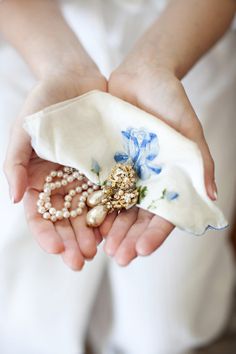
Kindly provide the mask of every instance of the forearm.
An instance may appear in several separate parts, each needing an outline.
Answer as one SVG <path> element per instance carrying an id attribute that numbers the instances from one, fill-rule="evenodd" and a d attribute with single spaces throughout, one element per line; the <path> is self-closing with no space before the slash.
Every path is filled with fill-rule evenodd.
<path id="1" fill-rule="evenodd" d="M 29 65 L 36 76 L 40 79 L 56 71 L 63 71 L 65 67 L 73 71 L 85 71 L 88 67 L 96 70 L 96 66 L 86 53 L 79 41 L 64 19 L 61 13 L 57 1 L 51 0 L 32 1 L 24 0 L 5 0 L 0 5 L 0 30 L 4 36 L 18 51 L 24 58 Z"/>
<path id="2" fill-rule="evenodd" d="M 138 42 L 136 46 L 127 59 L 132 61 L 132 57 L 137 58 L 137 53 L 142 62 L 151 63 L 157 67 L 166 68 L 172 71 L 181 79 L 202 55 L 215 44 L 216 41 L 220 39 L 230 26 L 236 10 L 236 0 L 175 0 L 170 3 L 160 17 Z"/>

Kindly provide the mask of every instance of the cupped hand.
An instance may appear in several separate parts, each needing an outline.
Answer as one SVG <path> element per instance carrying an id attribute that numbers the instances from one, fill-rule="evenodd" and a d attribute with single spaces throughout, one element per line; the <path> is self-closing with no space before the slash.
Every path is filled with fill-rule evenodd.
<path id="1" fill-rule="evenodd" d="M 182 134 L 197 143 L 203 157 L 205 184 L 208 195 L 212 200 L 216 200 L 216 188 L 214 176 L 214 164 L 207 144 L 204 135 L 202 127 L 195 113 L 180 81 L 168 70 L 157 68 L 154 65 L 138 64 L 138 58 L 136 63 L 127 61 L 112 74 L 109 80 L 108 87 L 109 93 L 131 103 L 161 119 Z M 100 228 L 101 233 L 106 239 L 104 247 L 106 253 L 115 258 L 120 265 L 128 265 L 137 255 L 145 256 L 150 254 L 158 248 L 168 236 L 174 228 L 174 225 L 164 219 L 149 212 L 135 207 L 127 211 L 122 211 L 117 217 L 114 213 L 108 216 L 108 217 Z"/>
<path id="2" fill-rule="evenodd" d="M 95 89 L 106 91 L 107 87 L 106 81 L 102 75 L 97 72 L 86 73 L 85 75 L 78 75 L 74 73 L 66 73 L 64 72 L 55 74 L 48 79 L 40 82 L 35 86 L 28 96 L 21 113 L 13 125 L 11 135 L 4 167 L 5 173 L 8 180 L 11 198 L 14 203 L 18 202 L 24 197 L 24 202 L 26 217 L 31 231 L 37 241 L 46 252 L 56 254 L 61 254 L 63 259 L 68 266 L 74 270 L 78 270 L 82 269 L 85 260 L 93 258 L 96 253 L 97 245 L 101 240 L 101 235 L 97 229 L 87 228 L 85 220 L 85 212 L 76 218 L 59 221 L 55 224 L 42 218 L 40 214 L 38 214 L 36 205 L 39 191 L 41 192 L 45 177 L 49 174 L 51 170 L 59 169 L 60 166 L 44 160 L 38 157 L 32 149 L 29 137 L 22 127 L 24 117 L 42 109 L 52 104 L 66 100 L 80 95 L 88 91 Z M 63 196 L 71 186 L 62 190 L 58 190 L 53 197 L 53 202 L 56 207 L 61 208 L 63 201 Z"/>

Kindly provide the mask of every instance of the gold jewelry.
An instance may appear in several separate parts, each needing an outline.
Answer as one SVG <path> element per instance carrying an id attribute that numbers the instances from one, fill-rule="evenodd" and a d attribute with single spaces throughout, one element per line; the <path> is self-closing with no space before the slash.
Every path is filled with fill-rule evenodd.
<path id="1" fill-rule="evenodd" d="M 87 213 L 86 219 L 88 226 L 95 227 L 99 226 L 104 220 L 107 214 L 115 210 L 128 209 L 138 203 L 139 193 L 136 185 L 137 181 L 137 175 L 132 165 L 130 164 L 123 164 L 117 163 L 112 169 L 110 174 L 107 179 L 102 186 L 101 190 L 91 193 L 88 197 L 86 202 L 88 206 L 93 208 Z"/>

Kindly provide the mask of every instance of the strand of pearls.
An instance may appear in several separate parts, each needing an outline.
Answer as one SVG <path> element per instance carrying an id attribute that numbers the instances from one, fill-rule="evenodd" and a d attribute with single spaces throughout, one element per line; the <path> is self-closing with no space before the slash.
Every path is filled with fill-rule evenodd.
<path id="1" fill-rule="evenodd" d="M 89 195 L 100 188 L 98 185 L 94 184 L 90 181 L 79 171 L 75 169 L 68 167 L 64 167 L 63 170 L 51 171 L 49 175 L 45 179 L 45 183 L 43 188 L 43 192 L 39 193 L 39 197 L 37 202 L 38 212 L 42 215 L 44 219 L 49 220 L 53 222 L 64 219 L 73 218 L 83 213 L 83 210 L 86 206 L 86 202 Z M 75 181 L 79 181 L 80 184 L 74 188 L 70 190 L 68 194 L 64 198 L 64 207 L 60 210 L 55 209 L 51 202 L 51 195 L 53 190 L 66 186 Z M 80 193 L 79 201 L 75 209 L 71 210 L 72 202 L 73 198 Z"/>

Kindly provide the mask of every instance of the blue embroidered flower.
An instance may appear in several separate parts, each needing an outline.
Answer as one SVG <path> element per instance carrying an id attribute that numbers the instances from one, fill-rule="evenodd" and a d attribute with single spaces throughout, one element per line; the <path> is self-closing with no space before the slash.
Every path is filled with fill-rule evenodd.
<path id="1" fill-rule="evenodd" d="M 152 161 L 156 158 L 159 152 L 159 147 L 158 138 L 155 133 L 149 132 L 145 129 L 128 128 L 126 131 L 122 131 L 122 136 L 123 136 L 125 152 L 117 152 L 114 156 L 115 161 L 119 163 L 132 162 L 137 173 L 139 177 L 143 180 L 148 179 L 152 173 L 159 174 L 162 170 L 160 166 L 155 165 Z"/>
<path id="2" fill-rule="evenodd" d="M 171 201 L 176 199 L 180 196 L 179 195 L 177 192 L 171 191 L 166 191 L 165 196 L 165 198 L 169 201 Z"/>

